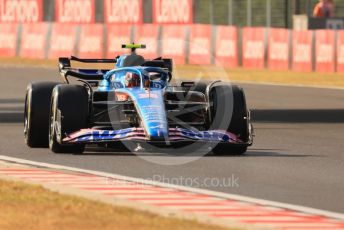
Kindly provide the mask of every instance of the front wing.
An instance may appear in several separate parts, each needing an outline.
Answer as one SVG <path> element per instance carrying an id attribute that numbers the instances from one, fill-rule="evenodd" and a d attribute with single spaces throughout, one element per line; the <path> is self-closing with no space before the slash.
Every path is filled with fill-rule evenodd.
<path id="1" fill-rule="evenodd" d="M 111 130 L 83 129 L 73 133 L 69 135 L 63 139 L 63 143 L 92 143 L 113 142 L 125 140 L 138 141 L 150 141 L 146 136 L 143 128 L 125 128 L 127 129 Z M 178 128 L 169 128 L 169 136 L 166 140 L 170 142 L 189 141 L 216 142 L 228 143 L 237 144 L 243 144 L 245 143 L 235 135 L 231 133 L 224 131 L 220 130 L 200 131 L 195 131 L 186 129 Z"/>

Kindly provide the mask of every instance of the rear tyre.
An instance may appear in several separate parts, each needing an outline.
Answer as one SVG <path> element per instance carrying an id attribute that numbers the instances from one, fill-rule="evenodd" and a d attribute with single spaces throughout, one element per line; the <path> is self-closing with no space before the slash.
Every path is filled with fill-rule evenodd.
<path id="1" fill-rule="evenodd" d="M 33 148 L 40 147 L 48 147 L 49 139 L 49 120 L 51 97 L 52 91 L 55 86 L 60 83 L 54 82 L 36 82 L 34 83 L 30 83 L 27 87 L 26 95 L 25 99 L 24 120 L 24 135 L 25 141 L 28 146 Z"/>
<path id="2" fill-rule="evenodd" d="M 225 130 L 238 136 L 245 143 L 249 141 L 249 121 L 248 119 L 249 115 L 247 109 L 245 97 L 243 89 L 235 85 L 216 85 L 211 89 L 209 98 L 210 98 L 211 106 L 210 108 L 211 114 L 210 114 L 212 123 L 210 128 L 212 129 Z M 241 155 L 245 153 L 247 149 L 247 145 L 236 145 L 224 143 L 219 143 L 212 150 L 215 155 Z"/>
<path id="3" fill-rule="evenodd" d="M 82 153 L 85 148 L 85 144 L 62 144 L 62 140 L 67 136 L 65 135 L 79 130 L 83 128 L 86 128 L 88 124 L 89 112 L 88 94 L 86 90 L 83 86 L 79 85 L 60 85 L 55 87 L 52 94 L 51 103 L 50 119 L 49 140 L 49 148 L 55 153 Z"/>

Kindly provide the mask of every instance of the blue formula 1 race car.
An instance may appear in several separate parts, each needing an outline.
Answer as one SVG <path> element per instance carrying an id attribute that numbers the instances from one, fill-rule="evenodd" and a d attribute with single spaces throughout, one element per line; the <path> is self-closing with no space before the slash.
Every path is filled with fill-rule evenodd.
<path id="1" fill-rule="evenodd" d="M 238 86 L 219 82 L 182 82 L 177 85 L 172 85 L 173 67 L 171 59 L 158 58 L 151 60 L 146 60 L 135 52 L 137 48 L 145 48 L 145 45 L 129 44 L 121 47 L 131 49 L 130 54 L 122 55 L 114 59 L 80 59 L 76 57 L 66 58 L 59 58 L 59 70 L 64 83 L 52 82 L 37 82 L 28 84 L 25 103 L 25 126 L 24 131 L 26 143 L 30 147 L 49 147 L 54 153 L 82 153 L 87 145 L 97 145 L 107 147 L 124 148 L 131 151 L 148 148 L 159 148 L 159 150 L 175 152 L 179 149 L 190 151 L 204 150 L 218 154 L 243 154 L 252 143 L 252 128 L 243 90 Z M 115 69 L 88 69 L 72 68 L 70 61 L 88 63 L 111 63 L 115 64 Z"/>

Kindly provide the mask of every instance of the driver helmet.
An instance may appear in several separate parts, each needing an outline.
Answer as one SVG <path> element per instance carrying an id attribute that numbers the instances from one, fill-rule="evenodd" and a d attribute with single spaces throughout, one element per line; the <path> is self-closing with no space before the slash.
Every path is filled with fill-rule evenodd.
<path id="1" fill-rule="evenodd" d="M 125 86 L 130 88 L 131 87 L 138 87 L 140 84 L 140 78 L 138 74 L 130 72 L 127 72 L 125 78 Z"/>

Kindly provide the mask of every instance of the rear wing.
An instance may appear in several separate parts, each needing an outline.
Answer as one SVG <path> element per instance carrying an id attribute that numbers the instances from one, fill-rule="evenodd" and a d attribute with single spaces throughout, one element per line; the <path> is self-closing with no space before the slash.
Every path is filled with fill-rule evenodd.
<path id="1" fill-rule="evenodd" d="M 72 68 L 71 61 L 86 63 L 111 63 L 115 64 L 117 61 L 117 59 L 84 59 L 73 56 L 69 57 L 71 58 L 65 57 L 61 57 L 58 59 L 59 63 L 59 72 L 61 76 L 66 83 L 69 83 L 68 78 L 70 77 L 74 77 L 86 82 L 91 82 L 103 80 L 103 76 L 111 69 L 86 69 Z M 147 60 L 140 66 L 158 67 L 167 70 L 170 74 L 170 81 L 172 77 L 171 75 L 173 68 L 173 63 L 172 59 L 164 59 L 160 57 L 152 60 Z"/>
<path id="2" fill-rule="evenodd" d="M 71 61 L 75 61 L 85 63 L 111 63 L 115 64 L 116 63 L 116 59 L 83 59 L 73 56 L 69 57 L 71 58 L 65 57 L 60 57 L 58 61 L 59 61 L 59 72 L 61 76 L 67 84 L 69 82 L 68 79 L 69 77 L 73 77 L 86 81 L 98 81 L 103 79 L 104 74 L 105 74 L 111 69 L 84 69 L 72 68 L 71 63 Z"/>
<path id="3" fill-rule="evenodd" d="M 117 61 L 117 59 L 84 59 L 73 56 L 71 56 L 70 60 L 75 61 L 86 63 L 111 63 L 115 64 Z"/>

